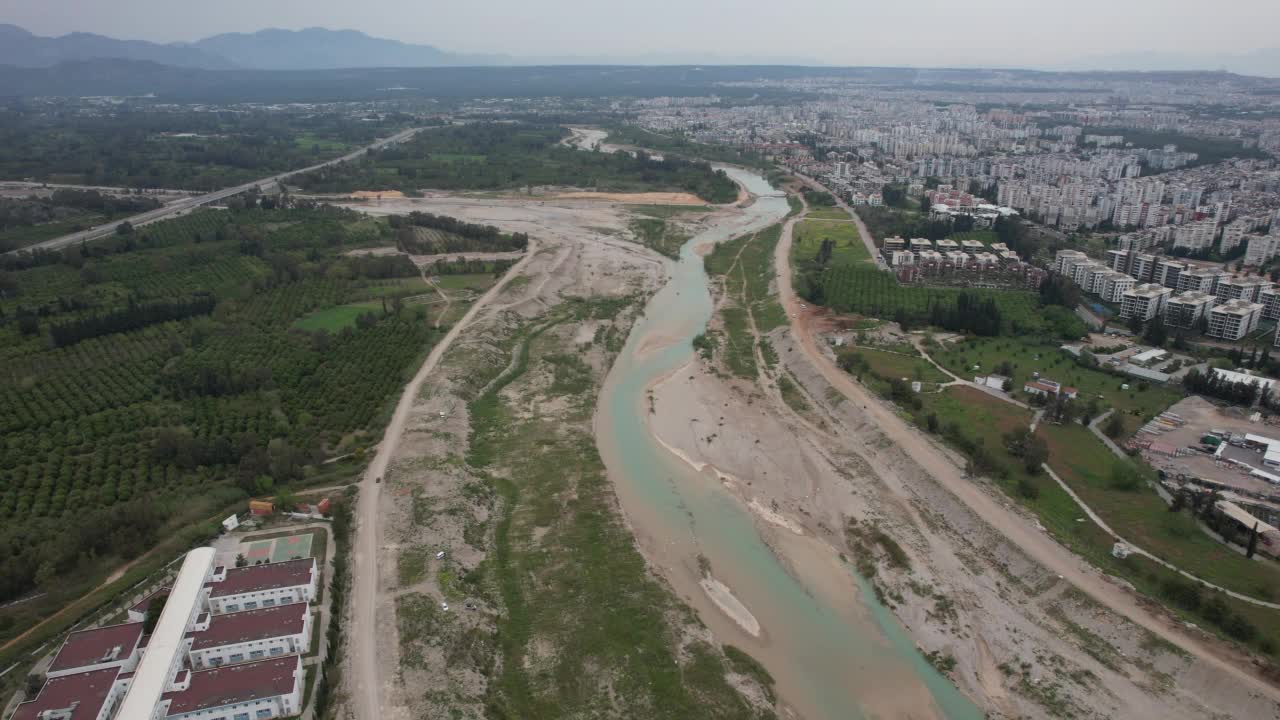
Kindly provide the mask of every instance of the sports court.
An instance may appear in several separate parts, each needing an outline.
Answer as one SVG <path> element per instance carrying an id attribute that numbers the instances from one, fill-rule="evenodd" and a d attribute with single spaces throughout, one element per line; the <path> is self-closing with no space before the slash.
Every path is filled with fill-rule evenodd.
<path id="1" fill-rule="evenodd" d="M 271 539 L 253 541 L 241 544 L 241 551 L 250 565 L 266 560 L 272 563 L 280 562 L 296 558 L 310 557 L 313 535 L 308 533 Z"/>

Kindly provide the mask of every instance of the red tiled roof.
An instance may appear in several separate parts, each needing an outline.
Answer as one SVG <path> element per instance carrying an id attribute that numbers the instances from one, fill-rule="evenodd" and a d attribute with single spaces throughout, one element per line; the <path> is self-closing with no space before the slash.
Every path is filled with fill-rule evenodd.
<path id="1" fill-rule="evenodd" d="M 107 668 L 98 670 L 52 678 L 47 681 L 35 699 L 21 704 L 10 720 L 37 720 L 39 714 L 47 710 L 68 709 L 75 701 L 79 703 L 69 720 L 92 720 L 97 717 L 109 694 L 119 672 L 118 668 Z"/>
<path id="2" fill-rule="evenodd" d="M 207 630 L 188 633 L 193 640 L 191 650 L 197 650 L 296 634 L 302 632 L 309 607 L 306 603 L 295 603 L 261 609 L 238 612 L 213 617 Z"/>
<path id="3" fill-rule="evenodd" d="M 161 597 L 167 597 L 171 589 L 170 587 L 162 587 L 144 598 L 129 609 L 133 611 L 141 613 L 146 613 L 152 602 Z"/>
<path id="4" fill-rule="evenodd" d="M 143 623 L 125 623 L 71 633 L 50 666 L 51 671 L 67 670 L 125 658 L 137 647 L 142 636 Z"/>
<path id="5" fill-rule="evenodd" d="M 302 672 L 302 663 L 299 655 L 196 672 L 192 673 L 189 689 L 165 693 L 162 698 L 170 701 L 168 716 L 176 715 L 269 697 L 284 695 L 293 691 L 296 675 L 300 676 Z"/>
<path id="6" fill-rule="evenodd" d="M 207 583 L 211 597 L 220 597 L 277 588 L 290 587 L 309 584 L 314 564 L 313 557 L 282 562 L 228 569 L 224 581 Z"/>

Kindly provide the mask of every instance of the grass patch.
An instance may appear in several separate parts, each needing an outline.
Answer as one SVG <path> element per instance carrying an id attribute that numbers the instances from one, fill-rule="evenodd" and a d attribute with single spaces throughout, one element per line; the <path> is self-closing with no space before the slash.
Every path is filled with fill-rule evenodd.
<path id="1" fill-rule="evenodd" d="M 677 225 L 662 218 L 636 218 L 629 223 L 629 228 L 635 240 L 646 247 L 673 259 L 678 259 L 680 249 L 691 236 L 684 232 Z"/>
<path id="2" fill-rule="evenodd" d="M 839 351 L 841 355 L 856 354 L 862 357 L 868 367 L 878 375 L 888 378 L 903 378 L 930 383 L 944 383 L 951 379 L 921 356 L 899 353 L 864 347 L 853 347 Z"/>
<path id="3" fill-rule="evenodd" d="M 337 332 L 348 327 L 354 327 L 359 316 L 366 313 L 373 313 L 380 314 L 382 310 L 382 304 L 378 302 L 361 302 L 331 307 L 311 314 L 299 319 L 294 323 L 293 327 L 300 330 L 309 331 L 326 330 L 332 332 Z"/>
<path id="4" fill-rule="evenodd" d="M 416 547 L 408 547 L 402 549 L 397 558 L 397 567 L 399 583 L 401 587 L 411 586 L 425 579 L 427 575 L 427 569 L 431 555 L 430 551 L 426 548 Z"/>
<path id="5" fill-rule="evenodd" d="M 789 372 L 784 371 L 777 376 L 777 385 L 782 398 L 791 409 L 800 414 L 808 412 L 811 407 L 805 395 Z"/>
<path id="6" fill-rule="evenodd" d="M 815 263 L 824 240 L 830 240 L 834 242 L 829 259 L 823 266 L 834 267 L 872 262 L 872 259 L 858 231 L 857 225 L 852 222 L 840 222 L 806 219 L 795 224 L 791 254 L 793 266 L 799 268 Z M 840 212 L 847 219 L 847 214 Z M 806 218 L 814 217 L 812 213 Z"/>
<path id="7" fill-rule="evenodd" d="M 809 219 L 844 220 L 851 221 L 850 215 L 845 211 L 837 207 L 817 207 L 811 209 L 805 217 Z"/>

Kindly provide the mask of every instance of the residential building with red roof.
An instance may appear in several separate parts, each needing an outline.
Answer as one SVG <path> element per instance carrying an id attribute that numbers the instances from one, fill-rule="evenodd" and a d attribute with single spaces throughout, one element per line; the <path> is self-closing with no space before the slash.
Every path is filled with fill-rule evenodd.
<path id="1" fill-rule="evenodd" d="M 258 720 L 296 715 L 301 712 L 304 673 L 301 657 L 297 655 L 188 673 L 177 677 L 174 690 L 165 693 L 161 700 L 167 720 L 186 720 L 191 717 L 206 720 L 236 720 L 243 718 Z"/>
<path id="2" fill-rule="evenodd" d="M 133 671 L 140 657 L 143 625 L 139 623 L 123 623 L 70 633 L 55 656 L 46 674 L 50 678 L 93 670 L 112 668 L 122 671 Z"/>
<path id="3" fill-rule="evenodd" d="M 308 602 L 315 598 L 318 580 L 317 566 L 314 557 L 295 560 L 236 568 L 228 568 L 220 580 L 216 577 L 207 584 L 209 609 L 215 615 L 299 602 Z"/>
<path id="4" fill-rule="evenodd" d="M 20 704 L 10 720 L 40 720 L 54 716 L 60 720 L 106 720 L 111 717 L 125 692 L 126 682 L 119 679 L 121 672 L 117 666 L 90 671 L 51 677 L 32 700 Z"/>
<path id="5" fill-rule="evenodd" d="M 206 668 L 295 654 L 305 653 L 309 647 L 311 627 L 310 606 L 304 602 L 213 616 L 205 615 L 198 619 L 195 628 L 189 634 L 189 666 L 198 670 Z"/>

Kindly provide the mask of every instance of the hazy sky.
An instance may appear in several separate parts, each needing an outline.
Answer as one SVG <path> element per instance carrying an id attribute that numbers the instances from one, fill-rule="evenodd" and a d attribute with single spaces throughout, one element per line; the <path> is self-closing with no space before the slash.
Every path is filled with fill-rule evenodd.
<path id="1" fill-rule="evenodd" d="M 1084 57 L 1148 52 L 1211 55 L 1280 47 L 1280 0 L 913 0 L 642 0 L 638 2 L 579 0 L 193 0 L 0 0 L 0 22 L 15 23 L 44 36 L 84 30 L 124 38 L 164 41 L 192 40 L 220 32 L 317 26 L 358 29 L 377 36 L 435 45 L 446 50 L 544 56 L 705 52 L 731 56 L 796 57 L 840 64 L 1047 66 L 1077 65 Z"/>

